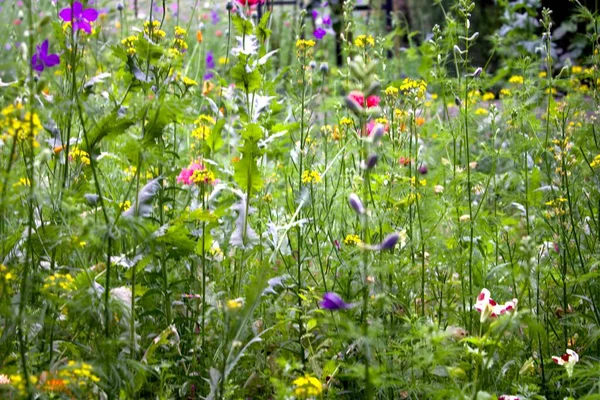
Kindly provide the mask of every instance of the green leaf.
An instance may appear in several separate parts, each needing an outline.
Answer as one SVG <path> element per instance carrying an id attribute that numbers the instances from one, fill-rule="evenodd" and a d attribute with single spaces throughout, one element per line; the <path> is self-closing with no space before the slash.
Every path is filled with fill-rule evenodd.
<path id="1" fill-rule="evenodd" d="M 223 146 L 222 131 L 225 124 L 225 119 L 220 119 L 215 125 L 212 130 L 210 134 L 206 140 L 206 142 L 209 147 L 213 152 L 219 150 Z"/>
<path id="2" fill-rule="evenodd" d="M 234 165 L 234 179 L 239 186 L 246 191 L 250 187 L 253 191 L 257 191 L 261 189 L 263 185 L 263 181 L 258 168 L 254 157 L 244 155 L 240 161 Z"/>
<path id="3" fill-rule="evenodd" d="M 252 34 L 253 30 L 253 28 L 252 24 L 249 20 L 245 19 L 240 16 L 236 14 L 232 16 L 232 21 L 235 28 L 238 34 L 242 36 L 244 35 L 248 35 Z"/>

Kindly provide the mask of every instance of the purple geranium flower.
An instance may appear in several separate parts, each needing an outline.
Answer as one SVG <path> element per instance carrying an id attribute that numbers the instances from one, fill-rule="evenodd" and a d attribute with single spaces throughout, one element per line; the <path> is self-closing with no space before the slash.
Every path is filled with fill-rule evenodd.
<path id="1" fill-rule="evenodd" d="M 46 68 L 52 67 L 60 63 L 60 57 L 56 54 L 48 54 L 49 46 L 49 42 L 47 39 L 40 45 L 36 46 L 36 51 L 33 55 L 31 61 L 31 65 L 34 70 L 40 73 Z"/>
<path id="2" fill-rule="evenodd" d="M 345 302 L 340 296 L 335 293 L 331 292 L 324 293 L 323 299 L 320 303 L 321 308 L 329 310 L 334 310 L 347 309 L 352 307 L 352 305 Z"/>
<path id="3" fill-rule="evenodd" d="M 91 28 L 91 22 L 95 21 L 98 17 L 98 11 L 92 8 L 83 9 L 83 6 L 80 2 L 76 1 L 73 4 L 72 8 L 68 7 L 61 10 L 59 14 L 61 19 L 67 22 L 71 22 L 72 28 L 76 31 L 81 29 L 90 35 L 92 31 Z"/>
<path id="4" fill-rule="evenodd" d="M 331 26 L 332 23 L 330 15 L 324 15 L 322 19 L 322 23 L 327 26 Z"/>
<path id="5" fill-rule="evenodd" d="M 319 17 L 319 15 L 318 11 L 313 9 L 311 15 L 312 13 L 312 17 L 314 21 L 315 20 Z"/>
<path id="6" fill-rule="evenodd" d="M 322 28 L 318 28 L 314 31 L 314 35 L 317 40 L 321 40 L 326 34 L 326 31 Z"/>

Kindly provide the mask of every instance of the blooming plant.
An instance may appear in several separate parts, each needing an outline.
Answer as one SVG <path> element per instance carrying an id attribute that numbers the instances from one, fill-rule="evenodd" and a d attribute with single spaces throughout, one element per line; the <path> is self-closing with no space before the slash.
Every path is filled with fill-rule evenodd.
<path id="1" fill-rule="evenodd" d="M 399 2 L 391 13 L 353 1 L 313 1 L 289 8 L 273 1 L 243 0 L 204 3 L 192 0 L 138 1 L 0 1 L 1 42 L 0 95 L 0 399 L 474 399 L 592 399 L 598 391 L 600 312 L 600 177 L 600 76 L 599 11 L 588 2 L 438 0 Z"/>

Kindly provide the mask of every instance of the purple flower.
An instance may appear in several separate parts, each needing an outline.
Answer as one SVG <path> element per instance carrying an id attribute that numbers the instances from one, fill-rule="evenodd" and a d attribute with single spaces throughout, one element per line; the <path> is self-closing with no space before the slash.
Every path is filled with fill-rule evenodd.
<path id="1" fill-rule="evenodd" d="M 324 15 L 322 19 L 322 23 L 327 26 L 331 26 L 332 23 L 330 15 Z"/>
<path id="2" fill-rule="evenodd" d="M 313 9 L 312 12 L 312 16 L 313 20 L 316 20 L 317 19 L 319 15 L 318 11 Z"/>
<path id="3" fill-rule="evenodd" d="M 48 54 L 49 46 L 49 42 L 47 39 L 40 45 L 36 46 L 36 51 L 33 55 L 31 61 L 31 65 L 34 70 L 40 73 L 46 68 L 52 67 L 60 63 L 60 57 L 56 54 Z"/>
<path id="4" fill-rule="evenodd" d="M 394 233 L 388 235 L 377 247 L 378 250 L 391 250 L 395 247 L 399 240 L 399 234 L 394 232 Z"/>
<path id="5" fill-rule="evenodd" d="M 76 1 L 73 4 L 72 8 L 68 7 L 61 10 L 59 14 L 61 19 L 67 22 L 71 22 L 72 28 L 76 31 L 81 29 L 90 35 L 92 31 L 91 28 L 91 22 L 95 21 L 98 17 L 98 13 L 95 9 L 91 8 L 83 9 L 83 6 L 80 2 Z"/>
<path id="6" fill-rule="evenodd" d="M 331 292 L 324 293 L 323 299 L 320 303 L 321 308 L 329 310 L 334 310 L 347 309 L 353 307 L 344 301 L 340 296 L 335 293 Z"/>
<path id="7" fill-rule="evenodd" d="M 424 164 L 422 164 L 422 165 L 418 167 L 418 172 L 423 175 L 426 175 L 428 171 L 428 167 Z"/>
<path id="8" fill-rule="evenodd" d="M 208 51 L 206 55 L 206 69 L 214 69 L 215 67 L 214 55 L 212 51 Z"/>
<path id="9" fill-rule="evenodd" d="M 326 31 L 322 28 L 318 28 L 314 31 L 314 35 L 317 40 L 321 40 L 326 35 Z"/>
<path id="10" fill-rule="evenodd" d="M 352 209 L 359 215 L 364 214 L 365 210 L 365 209 L 360 199 L 356 194 L 353 193 L 349 195 L 349 203 Z"/>
<path id="11" fill-rule="evenodd" d="M 220 20 L 220 17 L 218 12 L 216 10 L 212 10 L 211 13 L 211 20 L 213 25 L 217 25 Z"/>

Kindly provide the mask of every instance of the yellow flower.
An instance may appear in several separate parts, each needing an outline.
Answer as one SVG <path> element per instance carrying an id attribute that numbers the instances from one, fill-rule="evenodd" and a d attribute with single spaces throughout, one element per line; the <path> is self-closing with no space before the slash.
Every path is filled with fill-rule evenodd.
<path id="1" fill-rule="evenodd" d="M 90 165 L 90 161 L 89 154 L 86 152 L 76 147 L 75 147 L 71 150 L 70 159 L 75 160 L 79 160 L 82 164 L 86 165 Z"/>
<path id="2" fill-rule="evenodd" d="M 192 131 L 192 136 L 200 140 L 206 140 L 209 136 L 211 132 L 211 130 L 208 126 L 202 125 L 200 125 Z"/>
<path id="3" fill-rule="evenodd" d="M 547 76 L 547 72 L 545 71 L 541 71 L 538 73 L 538 77 L 541 78 L 546 78 Z"/>
<path id="4" fill-rule="evenodd" d="M 312 171 L 304 170 L 302 174 L 302 182 L 305 183 L 319 183 L 321 182 L 321 178 L 320 174 L 316 171 Z"/>
<path id="5" fill-rule="evenodd" d="M 354 122 L 352 119 L 345 117 L 344 117 L 340 119 L 340 125 L 351 126 L 355 123 Z"/>
<path id="6" fill-rule="evenodd" d="M 187 87 L 196 86 L 199 84 L 196 81 L 185 76 L 182 79 L 183 84 Z"/>
<path id="7" fill-rule="evenodd" d="M 486 115 L 488 114 L 488 110 L 484 108 L 477 108 L 475 111 L 475 115 Z"/>
<path id="8" fill-rule="evenodd" d="M 495 97 L 494 93 L 491 92 L 487 92 L 482 96 L 482 100 L 485 101 L 490 101 L 495 99 Z"/>
<path id="9" fill-rule="evenodd" d="M 294 380 L 293 383 L 295 385 L 294 394 L 296 397 L 305 398 L 319 396 L 322 392 L 323 388 L 321 383 L 318 379 L 307 374 Z"/>
<path id="10" fill-rule="evenodd" d="M 571 70 L 572 73 L 574 74 L 578 74 L 582 72 L 583 72 L 583 68 L 580 66 L 573 66 Z"/>
<path id="11" fill-rule="evenodd" d="M 215 180 L 216 178 L 213 172 L 206 169 L 202 169 L 204 170 L 195 170 L 192 175 L 190 179 L 191 179 L 191 181 L 197 184 L 203 183 L 212 184 Z"/>
<path id="12" fill-rule="evenodd" d="M 306 50 L 306 49 L 314 47 L 316 43 L 315 42 L 314 40 L 308 40 L 300 39 L 296 41 L 296 48 L 300 50 Z"/>
<path id="13" fill-rule="evenodd" d="M 222 65 L 227 64 L 228 60 L 227 57 L 219 57 L 219 60 L 218 61 L 220 65 Z"/>
<path id="14" fill-rule="evenodd" d="M 415 95 L 419 98 L 423 98 L 425 94 L 427 87 L 427 83 L 422 80 L 414 80 L 410 78 L 405 78 L 399 88 L 405 95 L 411 94 Z"/>
<path id="15" fill-rule="evenodd" d="M 194 121 L 194 123 L 199 125 L 203 123 L 204 122 L 210 123 L 210 124 L 214 125 L 216 122 L 214 118 L 208 115 L 202 114 Z"/>
<path id="16" fill-rule="evenodd" d="M 30 186 L 31 184 L 31 180 L 30 182 L 29 178 L 22 178 L 24 177 L 18 179 L 20 180 L 13 185 L 14 187 L 21 186 Z"/>
<path id="17" fill-rule="evenodd" d="M 243 300 L 240 298 L 236 298 L 238 299 L 233 299 L 227 300 L 226 304 L 226 308 L 230 311 L 234 311 L 239 309 L 242 308 L 243 304 Z"/>
<path id="18" fill-rule="evenodd" d="M 524 77 L 522 76 L 516 75 L 509 77 L 509 83 L 514 84 L 523 84 L 524 82 Z"/>
<path id="19" fill-rule="evenodd" d="M 179 37 L 187 35 L 187 31 L 183 28 L 179 26 L 175 26 L 174 30 L 175 36 L 177 36 Z"/>
<path id="20" fill-rule="evenodd" d="M 511 92 L 509 89 L 501 89 L 500 92 L 500 96 L 503 97 L 510 97 L 512 93 Z"/>
<path id="21" fill-rule="evenodd" d="M 393 86 L 388 86 L 385 90 L 385 94 L 390 97 L 395 98 L 398 96 L 399 90 L 399 89 Z"/>
<path id="22" fill-rule="evenodd" d="M 356 245 L 361 243 L 361 240 L 358 235 L 352 234 L 348 234 L 345 238 L 343 242 L 347 245 Z"/>
<path id="23" fill-rule="evenodd" d="M 128 200 L 124 201 L 126 202 L 120 202 L 119 205 L 119 209 L 123 211 L 126 211 L 131 208 L 131 202 Z"/>
<path id="24" fill-rule="evenodd" d="M 591 163 L 590 164 L 590 165 L 592 168 L 598 166 L 600 166 L 600 154 L 596 156 L 595 157 Z"/>
<path id="25" fill-rule="evenodd" d="M 373 46 L 375 45 L 374 38 L 370 35 L 359 35 L 354 41 L 354 45 L 360 48 L 363 48 L 368 45 Z"/>

